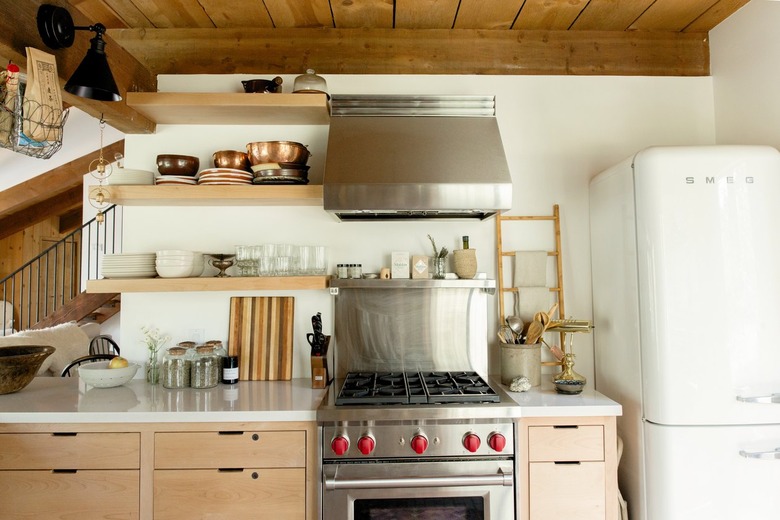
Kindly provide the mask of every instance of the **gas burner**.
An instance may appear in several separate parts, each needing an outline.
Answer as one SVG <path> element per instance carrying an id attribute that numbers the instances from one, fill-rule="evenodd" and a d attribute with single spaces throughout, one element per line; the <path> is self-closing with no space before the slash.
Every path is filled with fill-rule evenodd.
<path id="1" fill-rule="evenodd" d="M 369 373 L 357 372 L 347 374 L 341 390 L 336 399 L 336 405 L 363 404 L 377 405 L 398 404 L 433 404 L 499 402 L 499 396 L 477 372 L 450 372 L 391 372 Z"/>

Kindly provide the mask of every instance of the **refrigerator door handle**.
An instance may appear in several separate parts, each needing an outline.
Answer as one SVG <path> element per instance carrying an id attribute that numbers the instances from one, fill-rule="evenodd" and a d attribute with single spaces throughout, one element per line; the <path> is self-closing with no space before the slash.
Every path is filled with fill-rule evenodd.
<path id="1" fill-rule="evenodd" d="M 780 393 L 775 393 L 775 394 L 759 396 L 736 396 L 737 401 L 749 403 L 777 404 L 780 404 Z"/>
<path id="2" fill-rule="evenodd" d="M 758 459 L 768 460 L 769 459 L 780 459 L 780 448 L 776 448 L 775 450 L 771 451 L 766 451 L 748 452 L 744 450 L 740 450 L 739 455 L 745 458 Z"/>

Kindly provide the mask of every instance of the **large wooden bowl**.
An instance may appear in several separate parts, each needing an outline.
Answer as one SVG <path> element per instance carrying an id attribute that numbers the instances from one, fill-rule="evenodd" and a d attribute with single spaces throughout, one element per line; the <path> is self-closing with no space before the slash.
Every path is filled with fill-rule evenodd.
<path id="1" fill-rule="evenodd" d="M 52 346 L 9 346 L 0 348 L 0 394 L 12 393 L 20 390 L 27 386 L 36 375 L 44 360 L 56 350 Z"/>

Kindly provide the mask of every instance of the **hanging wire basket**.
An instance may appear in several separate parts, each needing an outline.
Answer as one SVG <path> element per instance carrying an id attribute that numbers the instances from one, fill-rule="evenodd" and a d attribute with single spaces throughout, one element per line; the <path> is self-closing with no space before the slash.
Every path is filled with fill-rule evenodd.
<path id="1" fill-rule="evenodd" d="M 59 151 L 62 145 L 63 129 L 69 113 L 69 109 L 58 109 L 24 98 L 24 82 L 20 82 L 13 111 L 6 107 L 4 103 L 0 103 L 0 147 L 36 158 L 47 159 Z M 5 85 L 0 85 L 0 99 L 4 99 L 6 91 Z"/>

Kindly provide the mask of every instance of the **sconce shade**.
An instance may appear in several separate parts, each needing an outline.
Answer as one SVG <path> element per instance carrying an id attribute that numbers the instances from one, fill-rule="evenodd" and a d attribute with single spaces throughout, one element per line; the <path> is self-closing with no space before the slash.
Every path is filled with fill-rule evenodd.
<path id="1" fill-rule="evenodd" d="M 103 25 L 99 23 L 85 27 L 75 27 L 72 18 L 68 11 L 62 7 L 46 4 L 39 6 L 37 17 L 38 31 L 44 43 L 53 50 L 72 46 L 76 30 L 87 30 L 97 33 L 90 41 L 91 45 L 86 55 L 65 86 L 65 91 L 81 97 L 103 101 L 118 101 L 122 99 L 110 69 L 105 52 L 105 41 L 102 36 L 106 29 Z"/>
<path id="2" fill-rule="evenodd" d="M 81 63 L 65 85 L 65 90 L 70 93 L 81 97 L 103 101 L 121 101 L 121 97 L 110 69 L 104 49 L 105 43 L 99 32 L 91 41 L 91 46 Z"/>

